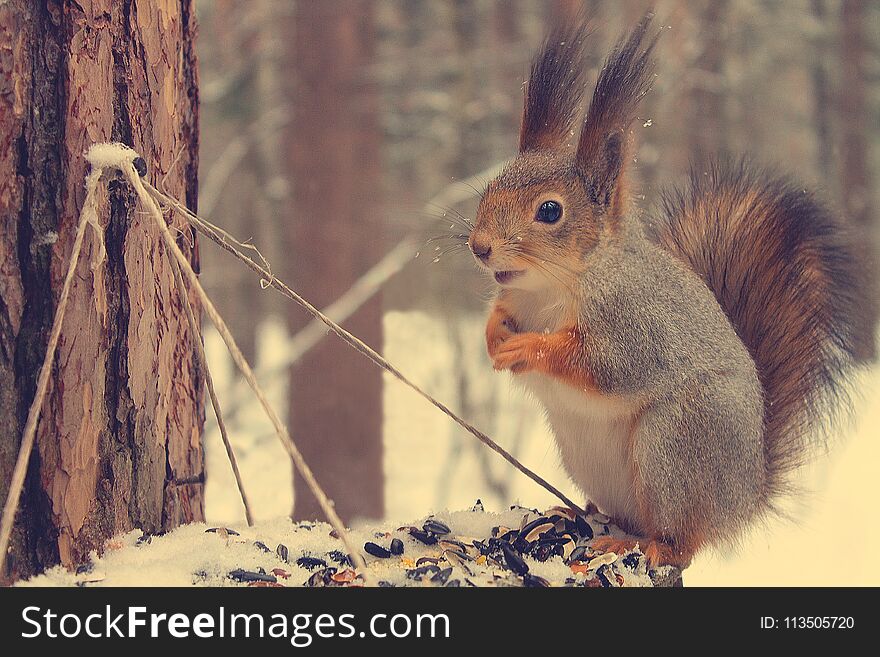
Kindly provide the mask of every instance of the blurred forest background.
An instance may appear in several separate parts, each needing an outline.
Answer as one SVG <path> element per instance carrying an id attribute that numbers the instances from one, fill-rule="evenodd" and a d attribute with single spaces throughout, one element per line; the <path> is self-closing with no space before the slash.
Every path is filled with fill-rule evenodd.
<path id="1" fill-rule="evenodd" d="M 478 191 L 499 164 L 515 155 L 524 81 L 530 58 L 552 20 L 569 20 L 585 6 L 595 25 L 589 44 L 588 79 L 593 79 L 609 46 L 645 11 L 647 2 L 586 0 L 197 0 L 202 113 L 199 212 L 238 236 L 252 238 L 280 276 L 320 308 L 330 306 L 340 322 L 540 473 L 572 495 L 536 406 L 517 392 L 508 375 L 494 375 L 484 352 L 482 332 L 490 284 L 479 275 L 465 250 L 431 236 L 459 232 L 453 215 L 473 216 Z M 642 208 L 649 212 L 663 186 L 677 182 L 708 156 L 749 153 L 817 188 L 862 231 L 865 253 L 876 256 L 880 235 L 875 172 L 880 171 L 880 3 L 856 0 L 657 0 L 656 23 L 664 32 L 658 50 L 657 80 L 634 127 L 638 144 L 635 169 Z M 436 508 L 470 506 L 478 496 L 490 507 L 550 504 L 554 501 L 429 406 L 335 339 L 312 327 L 303 311 L 261 287 L 250 273 L 213 248 L 202 248 L 202 279 L 289 418 L 294 437 L 346 521 L 377 517 L 414 518 Z M 316 501 L 292 479 L 289 463 L 207 331 L 206 340 L 222 384 L 245 481 L 257 516 L 319 517 Z M 208 425 L 208 519 L 241 519 L 234 486 L 213 428 Z M 830 470 L 824 466 L 814 481 L 826 485 Z"/>

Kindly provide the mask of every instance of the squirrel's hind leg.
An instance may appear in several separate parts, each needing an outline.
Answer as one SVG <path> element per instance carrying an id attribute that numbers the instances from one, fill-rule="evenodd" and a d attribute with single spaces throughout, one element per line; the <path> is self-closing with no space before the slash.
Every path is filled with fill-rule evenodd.
<path id="1" fill-rule="evenodd" d="M 704 380 L 682 388 L 646 409 L 633 432 L 629 449 L 632 463 L 634 491 L 639 512 L 636 535 L 645 536 L 650 541 L 641 543 L 644 553 L 649 549 L 663 562 L 686 566 L 694 554 L 707 544 L 732 535 L 753 518 L 758 506 L 765 477 L 762 444 L 762 404 L 759 394 L 733 377 L 709 384 Z"/>

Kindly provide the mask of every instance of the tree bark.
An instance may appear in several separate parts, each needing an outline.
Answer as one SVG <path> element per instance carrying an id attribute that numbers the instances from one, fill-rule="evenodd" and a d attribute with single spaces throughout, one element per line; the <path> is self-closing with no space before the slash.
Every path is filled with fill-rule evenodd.
<path id="1" fill-rule="evenodd" d="M 345 1 L 297 2 L 294 19 L 294 47 L 289 50 L 290 70 L 296 70 L 298 78 L 292 97 L 294 117 L 287 144 L 293 189 L 288 232 L 288 275 L 308 299 L 320 307 L 334 300 L 382 255 L 382 226 L 378 216 L 382 185 L 377 95 L 370 79 L 373 43 L 373 3 L 369 0 Z M 380 369 L 335 339 L 323 340 L 292 369 L 289 426 L 315 476 L 333 500 L 342 520 L 383 517 L 384 505 L 382 430 L 382 378 Z M 382 344 L 381 294 L 363 306 L 345 325 L 377 350 Z M 324 517 L 315 498 L 296 474 L 293 516 L 300 518 Z M 291 304 L 290 325 L 295 332 L 311 319 Z"/>
<path id="2" fill-rule="evenodd" d="M 5 501 L 24 422 L 33 394 L 84 197 L 85 151 L 92 142 L 121 141 L 140 151 L 147 163 L 149 177 L 194 208 L 196 199 L 198 128 L 197 75 L 192 41 L 195 29 L 191 0 L 94 0 L 90 2 L 13 0 L 0 5 L 0 360 L 0 495 Z M 122 182 L 111 182 L 100 203 L 107 250 L 106 260 L 93 271 L 90 266 L 97 244 L 88 236 L 70 298 L 10 548 L 4 582 L 28 576 L 58 562 L 70 567 L 83 561 L 111 535 L 137 527 L 157 533 L 203 517 L 203 380 L 190 346 L 190 336 L 157 231 L 139 209 L 132 191 Z M 196 265 L 195 235 L 177 219 L 181 244 Z"/>

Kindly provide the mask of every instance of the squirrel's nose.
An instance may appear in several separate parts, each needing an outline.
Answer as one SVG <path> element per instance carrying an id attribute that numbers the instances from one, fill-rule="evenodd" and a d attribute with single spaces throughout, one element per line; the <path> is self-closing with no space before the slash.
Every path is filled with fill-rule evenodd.
<path id="1" fill-rule="evenodd" d="M 481 260 L 486 261 L 489 257 L 491 253 L 491 246 L 488 242 L 484 242 L 472 239 L 470 243 L 470 247 L 473 254 Z"/>

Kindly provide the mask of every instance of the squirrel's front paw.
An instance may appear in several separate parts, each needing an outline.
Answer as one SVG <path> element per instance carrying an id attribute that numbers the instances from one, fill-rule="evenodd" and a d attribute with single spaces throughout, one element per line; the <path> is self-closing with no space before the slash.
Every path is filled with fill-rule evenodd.
<path id="1" fill-rule="evenodd" d="M 544 339 L 541 335 L 534 333 L 525 333 L 511 336 L 499 345 L 492 356 L 494 369 L 499 371 L 509 369 L 514 373 L 522 373 L 533 369 L 542 352 Z"/>
<path id="2" fill-rule="evenodd" d="M 512 318 L 497 307 L 493 312 L 487 325 L 486 334 L 486 343 L 489 356 L 494 359 L 496 353 L 500 346 L 504 343 L 512 336 L 516 334 L 516 325 Z"/>

